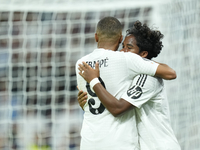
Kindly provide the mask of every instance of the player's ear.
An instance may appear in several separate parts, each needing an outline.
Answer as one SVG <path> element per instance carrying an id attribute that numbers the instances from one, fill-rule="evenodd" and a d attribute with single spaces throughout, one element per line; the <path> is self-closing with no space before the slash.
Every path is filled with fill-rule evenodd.
<path id="1" fill-rule="evenodd" d="M 121 35 L 120 38 L 119 42 L 120 44 L 123 40 L 123 35 Z"/>
<path id="2" fill-rule="evenodd" d="M 96 32 L 95 35 L 95 41 L 98 42 L 98 36 Z"/>
<path id="3" fill-rule="evenodd" d="M 148 55 L 148 51 L 142 51 L 142 53 L 141 51 L 139 55 L 144 58 L 146 58 Z"/>

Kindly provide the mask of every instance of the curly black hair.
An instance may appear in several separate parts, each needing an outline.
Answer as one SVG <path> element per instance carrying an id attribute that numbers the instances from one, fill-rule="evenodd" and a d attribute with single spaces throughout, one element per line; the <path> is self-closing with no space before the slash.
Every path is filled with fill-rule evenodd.
<path id="1" fill-rule="evenodd" d="M 134 24 L 133 28 L 128 29 L 126 32 L 127 33 L 126 36 L 131 35 L 133 35 L 135 37 L 137 44 L 137 45 L 139 48 L 139 52 L 146 51 L 148 52 L 148 56 L 146 58 L 150 59 L 154 57 L 157 57 L 160 52 L 162 49 L 163 45 L 161 40 L 164 36 L 160 31 L 151 29 L 145 24 L 141 25 L 143 24 L 139 21 L 136 21 Z"/>

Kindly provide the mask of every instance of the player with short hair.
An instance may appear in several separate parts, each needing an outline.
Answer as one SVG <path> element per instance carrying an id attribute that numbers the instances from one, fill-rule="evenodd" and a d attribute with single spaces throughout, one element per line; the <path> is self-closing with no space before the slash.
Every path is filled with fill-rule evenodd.
<path id="1" fill-rule="evenodd" d="M 97 96 L 94 92 L 92 88 L 97 82 L 101 82 L 108 91 L 118 99 L 122 96 L 126 89 L 130 84 L 133 78 L 134 77 L 141 73 L 146 74 L 153 76 L 160 76 L 167 79 L 171 79 L 176 77 L 175 71 L 166 65 L 156 63 L 143 60 L 140 56 L 132 53 L 127 53 L 116 51 L 118 47 L 122 40 L 122 27 L 120 22 L 116 18 L 112 17 L 106 17 L 101 19 L 97 25 L 97 30 L 95 36 L 98 48 L 91 53 L 83 57 L 77 61 L 76 66 L 77 82 L 80 90 L 87 91 L 88 97 L 87 102 L 84 107 L 84 118 L 81 133 L 81 144 L 80 149 L 83 150 L 137 150 L 139 146 L 138 143 L 138 137 L 135 120 L 135 112 L 133 109 L 129 111 L 125 114 L 121 116 L 115 117 L 106 109 Z M 101 73 L 101 78 L 98 79 L 101 81 L 93 80 L 89 85 L 79 74 L 79 65 L 85 62 L 94 68 L 98 61 Z"/>
<path id="2" fill-rule="evenodd" d="M 149 75 L 142 74 L 135 77 L 132 82 L 131 86 L 125 91 L 120 100 L 117 99 L 113 96 L 107 92 L 101 84 L 96 84 L 93 88 L 95 92 L 103 104 L 114 116 L 118 116 L 123 113 L 124 116 L 129 109 L 134 109 L 136 113 L 136 121 L 138 130 L 140 149 L 143 150 L 179 150 L 181 149 L 175 136 L 170 124 L 168 103 L 164 88 L 164 83 L 161 78 L 149 76 Z M 155 30 L 151 30 L 146 24 L 143 25 L 138 21 L 134 23 L 134 27 L 128 30 L 126 37 L 123 43 L 123 49 L 121 50 L 138 54 L 142 57 L 150 59 L 157 56 L 160 52 L 163 46 L 160 40 L 164 37 L 160 32 Z M 91 69 L 89 65 L 85 64 L 87 69 L 80 65 L 81 70 L 84 70 L 84 73 L 80 72 L 81 75 L 89 82 L 94 78 L 99 77 L 98 66 L 97 64 L 95 70 Z M 87 97 L 85 93 L 79 91 L 79 104 L 83 107 L 84 104 Z"/>

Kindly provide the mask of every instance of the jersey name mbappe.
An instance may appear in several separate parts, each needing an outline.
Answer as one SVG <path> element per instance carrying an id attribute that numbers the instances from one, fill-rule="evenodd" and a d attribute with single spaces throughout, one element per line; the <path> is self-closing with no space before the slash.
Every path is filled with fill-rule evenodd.
<path id="1" fill-rule="evenodd" d="M 108 67 L 108 60 L 109 60 L 106 56 L 106 58 L 98 60 L 92 61 L 87 61 L 85 62 L 93 68 L 95 68 L 95 64 L 98 62 L 99 63 L 99 67 Z"/>

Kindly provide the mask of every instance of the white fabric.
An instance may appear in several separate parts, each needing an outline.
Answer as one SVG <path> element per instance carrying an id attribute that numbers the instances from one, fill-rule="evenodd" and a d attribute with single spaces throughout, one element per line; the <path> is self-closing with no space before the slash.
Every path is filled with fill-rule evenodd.
<path id="1" fill-rule="evenodd" d="M 181 149 L 172 129 L 170 124 L 169 111 L 168 103 L 166 95 L 164 91 L 164 84 L 162 79 L 145 75 L 138 75 L 138 76 L 134 78 L 132 84 L 127 92 L 126 91 L 122 97 L 122 98 L 126 100 L 138 108 L 134 109 L 136 110 L 136 119 L 138 130 L 141 150 L 179 150 Z"/>
<path id="2" fill-rule="evenodd" d="M 114 117 L 106 108 L 104 111 L 104 108 L 97 96 L 95 95 L 93 90 L 85 80 L 79 75 L 78 64 L 84 61 L 94 68 L 95 62 L 99 61 L 100 71 L 100 76 L 103 81 L 108 92 L 109 92 L 118 99 L 119 99 L 129 86 L 134 76 L 138 75 L 142 72 L 153 76 L 155 74 L 158 64 L 148 61 L 144 61 L 141 57 L 137 55 L 132 53 L 116 52 L 109 50 L 100 49 L 96 49 L 91 53 L 78 60 L 76 64 L 76 69 L 77 81 L 79 89 L 88 92 L 88 98 L 84 108 L 85 112 L 84 117 L 81 133 L 81 150 L 137 150 L 138 142 L 138 136 L 136 126 L 135 114 L 135 110 L 131 110 L 124 114 L 118 117 Z"/>

